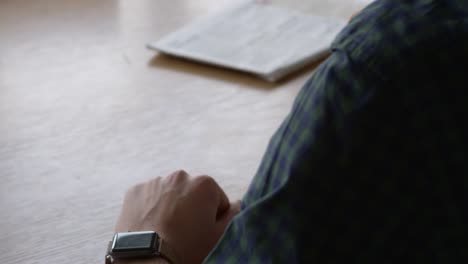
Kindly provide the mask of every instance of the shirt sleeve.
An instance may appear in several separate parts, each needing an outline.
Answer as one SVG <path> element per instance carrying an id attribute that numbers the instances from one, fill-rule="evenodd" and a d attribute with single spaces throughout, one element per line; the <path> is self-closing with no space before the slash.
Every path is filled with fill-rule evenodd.
<path id="1" fill-rule="evenodd" d="M 403 1 L 382 0 L 374 2 L 352 21 L 337 38 L 332 46 L 332 54 L 316 71 L 297 96 L 291 112 L 273 136 L 259 168 L 243 200 L 241 213 L 234 218 L 215 248 L 204 263 L 346 263 L 350 261 L 358 263 L 399 263 L 409 259 L 426 263 L 439 259 L 441 264 L 465 254 L 467 231 L 462 217 L 465 211 L 456 209 L 465 205 L 460 197 L 466 197 L 463 186 L 467 187 L 463 171 L 467 172 L 465 136 L 468 130 L 461 129 L 460 120 L 466 119 L 466 108 L 462 94 L 466 81 L 466 68 L 458 66 L 465 61 L 468 46 L 466 8 L 460 1 Z"/>
<path id="2" fill-rule="evenodd" d="M 369 82 L 373 82 L 360 68 L 356 68 L 348 54 L 341 50 L 334 50 L 333 54 L 317 70 L 298 95 L 291 112 L 272 138 L 259 169 L 242 201 L 242 211 L 231 223 L 220 242 L 206 260 L 206 263 L 295 263 L 302 262 L 315 255 L 324 253 L 314 241 L 326 239 L 326 234 L 320 234 L 321 227 L 329 216 L 322 219 L 317 215 L 327 213 L 336 214 L 325 208 L 330 204 L 327 199 L 340 200 L 336 196 L 341 190 L 335 186 L 337 179 L 333 179 L 340 171 L 340 155 L 343 142 L 343 120 L 347 112 L 365 102 L 369 96 L 368 91 L 362 91 L 359 87 L 369 87 Z"/>

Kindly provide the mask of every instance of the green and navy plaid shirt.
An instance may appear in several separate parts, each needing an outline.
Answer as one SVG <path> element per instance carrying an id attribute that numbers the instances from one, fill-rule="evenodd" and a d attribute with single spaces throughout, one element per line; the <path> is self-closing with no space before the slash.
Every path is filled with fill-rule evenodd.
<path id="1" fill-rule="evenodd" d="M 468 98 L 465 94 L 468 89 L 468 1 L 430 0 L 381 0 L 373 3 L 360 13 L 337 37 L 332 46 L 332 55 L 317 70 L 298 95 L 291 112 L 271 140 L 260 167 L 243 200 L 241 213 L 234 218 L 216 247 L 206 259 L 206 263 L 405 263 L 468 263 Z"/>

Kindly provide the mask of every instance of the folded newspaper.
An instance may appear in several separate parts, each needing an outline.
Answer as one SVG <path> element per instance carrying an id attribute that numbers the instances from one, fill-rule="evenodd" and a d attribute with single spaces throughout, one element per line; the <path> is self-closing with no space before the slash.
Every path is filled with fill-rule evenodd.
<path id="1" fill-rule="evenodd" d="M 266 1 L 252 1 L 243 1 L 216 14 L 198 20 L 172 33 L 158 41 L 148 44 L 149 48 L 154 49 L 166 54 L 256 74 L 269 81 L 277 81 L 288 74 L 324 57 L 330 52 L 330 45 L 333 40 L 346 24 L 346 21 L 334 18 L 311 15 L 270 4 Z"/>

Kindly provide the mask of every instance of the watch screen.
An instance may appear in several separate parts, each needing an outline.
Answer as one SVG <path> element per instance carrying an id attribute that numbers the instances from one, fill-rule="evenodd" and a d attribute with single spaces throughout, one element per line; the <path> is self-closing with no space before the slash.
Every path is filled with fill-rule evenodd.
<path id="1" fill-rule="evenodd" d="M 114 251 L 121 251 L 136 250 L 140 249 L 142 250 L 149 249 L 153 248 L 156 237 L 155 232 L 131 232 L 127 233 L 118 233 L 113 250 Z"/>

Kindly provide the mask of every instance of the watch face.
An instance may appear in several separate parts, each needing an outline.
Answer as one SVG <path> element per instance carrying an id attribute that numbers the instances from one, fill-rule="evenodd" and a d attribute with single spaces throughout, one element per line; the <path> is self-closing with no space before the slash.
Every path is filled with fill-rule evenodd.
<path id="1" fill-rule="evenodd" d="M 159 245 L 158 236 L 156 232 L 152 231 L 145 231 L 143 232 L 138 232 L 118 233 L 115 235 L 111 252 L 113 256 L 118 257 L 130 257 L 147 256 L 154 255 L 158 251 Z"/>

